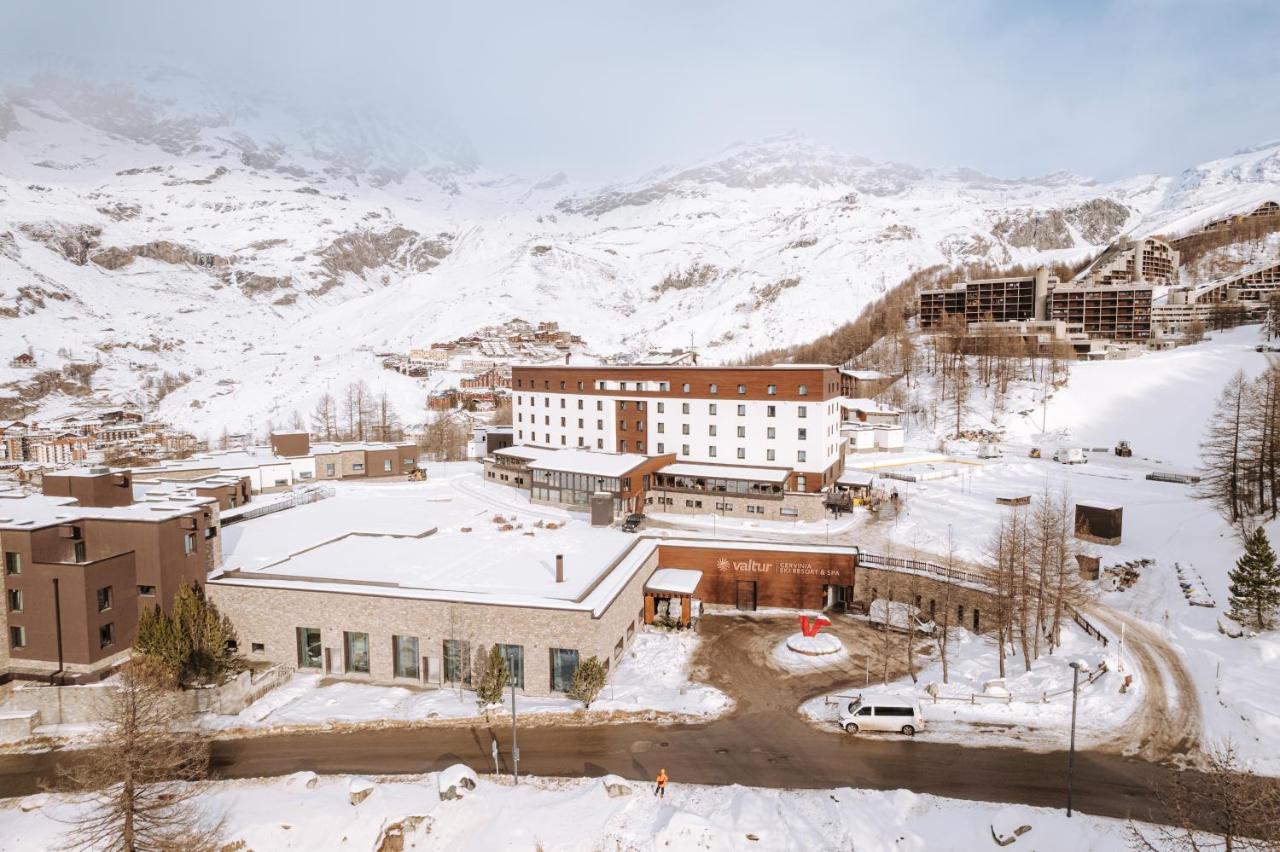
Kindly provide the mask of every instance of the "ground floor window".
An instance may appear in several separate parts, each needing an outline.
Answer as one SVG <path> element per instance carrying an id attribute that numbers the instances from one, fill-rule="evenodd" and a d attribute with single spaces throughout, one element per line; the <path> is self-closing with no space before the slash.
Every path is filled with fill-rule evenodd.
<path id="1" fill-rule="evenodd" d="M 9 629 L 10 647 L 15 648 L 22 648 L 26 646 L 25 627 L 21 626 L 11 626 Z"/>
<path id="2" fill-rule="evenodd" d="M 323 655 L 320 629 L 305 627 L 296 628 L 297 640 L 298 668 L 321 668 Z"/>
<path id="3" fill-rule="evenodd" d="M 368 633 L 352 632 L 344 632 L 344 655 L 345 671 L 349 673 L 362 673 L 366 674 L 370 672 L 369 637 Z"/>
<path id="4" fill-rule="evenodd" d="M 511 680 L 517 688 L 524 689 L 524 673 L 523 646 L 498 644 L 497 646 L 503 655 L 507 665 Z"/>
<path id="5" fill-rule="evenodd" d="M 393 654 L 395 665 L 395 673 L 396 677 L 420 678 L 419 645 L 417 637 L 405 636 L 393 636 Z"/>
<path id="6" fill-rule="evenodd" d="M 566 692 L 570 687 L 573 676 L 579 664 L 579 652 L 575 649 L 564 649 L 550 648 L 551 690 L 555 692 Z"/>
<path id="7" fill-rule="evenodd" d="M 459 640 L 444 640 L 444 678 L 446 682 L 471 685 L 470 643 Z"/>

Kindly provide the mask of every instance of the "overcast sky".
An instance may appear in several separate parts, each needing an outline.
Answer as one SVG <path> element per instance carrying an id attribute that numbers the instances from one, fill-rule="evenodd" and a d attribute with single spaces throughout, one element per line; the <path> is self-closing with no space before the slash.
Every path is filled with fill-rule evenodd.
<path id="1" fill-rule="evenodd" d="M 967 166 L 1008 178 L 1066 170 L 1107 179 L 1148 171 L 1166 173 L 1280 137 L 1280 3 L 1275 0 L 994 2 L 883 0 L 876 3 L 718 0 L 390 2 L 386 0 L 219 0 L 215 2 L 6 0 L 0 28 L 0 78 L 13 83 L 47 70 L 119 78 L 164 64 L 193 72 L 217 91 L 272 90 L 280 98 L 307 107 L 366 107 L 414 126 L 442 125 L 470 142 L 484 165 L 529 174 L 563 170 L 579 176 L 630 178 L 656 166 L 702 158 L 730 144 L 794 131 L 847 153 L 941 168 Z"/>

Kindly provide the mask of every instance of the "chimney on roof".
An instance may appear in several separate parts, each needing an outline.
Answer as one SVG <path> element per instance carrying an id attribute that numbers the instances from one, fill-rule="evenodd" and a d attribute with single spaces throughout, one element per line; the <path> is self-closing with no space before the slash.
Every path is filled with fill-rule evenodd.
<path id="1" fill-rule="evenodd" d="M 562 554 L 556 554 L 556 583 L 564 583 L 564 558 Z"/>

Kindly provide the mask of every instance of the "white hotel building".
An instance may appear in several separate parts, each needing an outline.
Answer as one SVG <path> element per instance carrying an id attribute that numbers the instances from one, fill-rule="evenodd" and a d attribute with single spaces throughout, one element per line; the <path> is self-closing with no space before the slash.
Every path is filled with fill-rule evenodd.
<path id="1" fill-rule="evenodd" d="M 786 491 L 818 492 L 835 481 L 842 471 L 843 441 L 840 432 L 840 378 L 837 368 L 820 365 L 788 365 L 735 368 L 682 366 L 514 366 L 512 388 L 515 445 L 671 456 L 678 462 L 787 470 Z"/>

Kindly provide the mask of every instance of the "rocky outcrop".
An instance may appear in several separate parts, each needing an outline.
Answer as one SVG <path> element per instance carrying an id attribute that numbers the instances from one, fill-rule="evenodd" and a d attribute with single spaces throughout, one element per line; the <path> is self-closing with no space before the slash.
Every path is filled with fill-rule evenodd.
<path id="1" fill-rule="evenodd" d="M 94 254 L 90 259 L 97 265 L 105 269 L 116 270 L 131 264 L 136 258 L 142 257 L 170 264 L 186 264 L 206 268 L 221 268 L 229 266 L 237 260 L 234 256 L 225 257 L 168 241 L 160 240 L 128 247 L 110 247 Z"/>
<path id="2" fill-rule="evenodd" d="M 78 225 L 53 222 L 19 224 L 17 229 L 27 237 L 42 244 L 64 256 L 68 260 L 77 265 L 85 266 L 89 259 L 89 253 L 100 244 L 101 228 L 90 225 Z"/>
<path id="3" fill-rule="evenodd" d="M 1127 222 L 1132 212 L 1127 206 L 1108 198 L 1099 198 L 1082 203 L 1066 209 L 1065 214 L 1068 221 L 1089 244 L 1100 245 L 1107 244 L 1117 237 Z"/>
<path id="4" fill-rule="evenodd" d="M 101 213 L 114 221 L 124 221 L 134 219 L 141 215 L 142 209 L 140 206 L 121 202 L 116 202 L 111 204 L 96 208 L 97 212 Z"/>
<path id="5" fill-rule="evenodd" d="M 1030 211 L 1023 214 L 1005 217 L 997 220 L 992 229 L 992 233 L 1003 242 L 1015 248 L 1030 248 L 1042 251 L 1047 250 L 1071 248 L 1075 245 L 1064 213 L 1060 210 L 1051 210 L 1042 212 Z"/>
<path id="6" fill-rule="evenodd" d="M 695 263 L 685 269 L 678 269 L 670 273 L 660 282 L 652 287 L 655 299 L 670 291 L 678 291 L 702 287 L 714 280 L 720 274 L 720 270 L 714 265 L 701 263 Z"/>
<path id="7" fill-rule="evenodd" d="M 775 302 L 784 291 L 797 287 L 801 284 L 801 277 L 788 277 L 763 285 L 753 286 L 749 291 L 752 297 L 749 301 L 740 302 L 735 306 L 735 310 L 740 313 L 751 313 Z"/>
<path id="8" fill-rule="evenodd" d="M 388 267 L 404 272 L 424 272 L 436 266 L 451 252 L 453 234 L 441 233 L 433 237 L 425 237 L 413 230 L 397 226 L 382 232 L 364 230 L 343 234 L 317 253 L 324 276 L 320 286 L 314 293 L 324 293 L 341 283 L 342 277 L 347 274 L 362 276 L 366 271 Z"/>
<path id="9" fill-rule="evenodd" d="M 282 290 L 289 290 L 293 288 L 293 279 L 289 276 L 271 276 L 254 273 L 246 273 L 234 271 L 229 271 L 220 276 L 222 280 L 239 288 L 241 292 L 248 296 L 257 296 L 276 292 Z M 282 303 L 277 299 L 276 304 Z M 292 297 L 296 299 L 296 293 Z"/>
<path id="10" fill-rule="evenodd" d="M 1069 207 L 1038 211 L 1027 211 L 998 218 L 992 228 L 993 235 L 1008 245 L 1017 248 L 1028 248 L 1042 251 L 1071 248 L 1077 244 L 1072 235 L 1072 227 L 1084 241 L 1092 245 L 1106 245 L 1121 232 L 1131 213 L 1127 206 L 1108 198 L 1098 198 Z"/>

